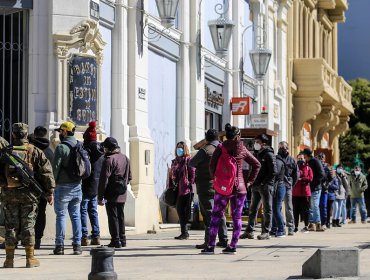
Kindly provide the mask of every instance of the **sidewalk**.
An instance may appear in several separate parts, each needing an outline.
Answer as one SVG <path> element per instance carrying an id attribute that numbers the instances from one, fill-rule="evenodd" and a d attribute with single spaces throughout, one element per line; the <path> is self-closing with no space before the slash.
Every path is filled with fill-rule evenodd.
<path id="1" fill-rule="evenodd" d="M 328 247 L 349 247 L 354 246 L 360 248 L 361 270 L 361 279 L 370 279 L 370 224 L 347 225 L 342 228 L 333 228 L 323 233 L 311 232 L 307 234 L 298 233 L 294 236 L 279 239 L 273 238 L 267 241 L 251 240 L 240 240 L 237 255 L 221 255 L 221 249 L 217 248 L 214 256 L 199 255 L 199 250 L 194 249 L 194 245 L 202 242 L 203 231 L 191 231 L 190 240 L 180 241 L 172 239 L 179 233 L 177 231 L 161 233 L 150 235 L 136 235 L 128 237 L 128 248 L 117 249 L 114 261 L 114 265 L 119 279 L 254 279 L 301 279 L 301 267 L 305 260 L 319 248 Z M 70 245 L 66 247 L 64 256 L 52 256 L 53 240 L 45 240 L 43 248 L 37 251 L 37 256 L 41 262 L 41 267 L 32 269 L 25 269 L 25 261 L 23 248 L 16 250 L 15 269 L 0 269 L 0 280 L 16 279 L 29 280 L 76 280 L 87 279 L 88 275 L 91 270 L 91 258 L 89 254 L 89 248 L 85 248 L 82 256 L 74 256 Z M 4 250 L 0 250 L 0 256 L 1 266 L 4 259 Z M 103 240 L 103 244 L 107 244 L 109 240 Z"/>

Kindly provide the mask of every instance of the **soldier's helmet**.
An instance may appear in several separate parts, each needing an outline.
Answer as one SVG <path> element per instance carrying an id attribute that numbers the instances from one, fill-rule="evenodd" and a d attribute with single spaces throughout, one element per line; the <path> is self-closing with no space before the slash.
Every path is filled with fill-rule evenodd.
<path id="1" fill-rule="evenodd" d="M 12 132 L 15 133 L 27 133 L 28 131 L 28 125 L 24 123 L 14 123 L 12 126 Z"/>

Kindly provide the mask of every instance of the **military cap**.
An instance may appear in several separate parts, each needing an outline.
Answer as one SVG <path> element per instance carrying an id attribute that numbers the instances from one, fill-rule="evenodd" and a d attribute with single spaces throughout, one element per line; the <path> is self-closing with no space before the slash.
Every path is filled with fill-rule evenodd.
<path id="1" fill-rule="evenodd" d="M 60 132 L 62 130 L 69 132 L 73 132 L 75 128 L 75 126 L 73 122 L 67 121 L 61 124 L 59 128 L 58 128 L 54 130 Z"/>
<path id="2" fill-rule="evenodd" d="M 12 125 L 12 129 L 13 133 L 23 132 L 27 133 L 28 131 L 28 125 L 24 123 L 15 123 Z"/>

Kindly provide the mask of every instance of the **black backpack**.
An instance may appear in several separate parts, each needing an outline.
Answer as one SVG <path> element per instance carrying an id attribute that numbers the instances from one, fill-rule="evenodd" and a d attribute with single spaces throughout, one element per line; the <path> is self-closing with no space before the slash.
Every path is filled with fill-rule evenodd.
<path id="1" fill-rule="evenodd" d="M 68 141 L 64 141 L 61 143 L 67 145 L 70 149 L 70 158 L 69 163 L 67 168 L 69 175 L 77 179 L 84 179 L 88 178 L 91 174 L 91 165 L 88 152 L 87 151 L 83 146 L 81 142 L 77 141 L 76 145 Z"/>

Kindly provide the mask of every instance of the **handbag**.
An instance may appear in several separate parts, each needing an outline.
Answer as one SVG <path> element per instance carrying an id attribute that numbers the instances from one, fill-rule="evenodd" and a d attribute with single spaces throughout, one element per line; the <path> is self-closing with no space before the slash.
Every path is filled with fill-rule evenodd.
<path id="1" fill-rule="evenodd" d="M 167 175 L 166 189 L 164 191 L 161 197 L 162 202 L 168 206 L 171 207 L 176 207 L 177 201 L 178 191 L 178 187 L 177 185 L 173 183 L 172 179 L 170 177 L 170 168 L 168 168 Z"/>

